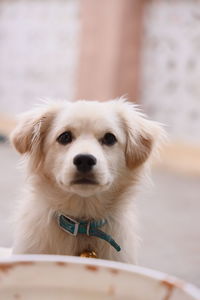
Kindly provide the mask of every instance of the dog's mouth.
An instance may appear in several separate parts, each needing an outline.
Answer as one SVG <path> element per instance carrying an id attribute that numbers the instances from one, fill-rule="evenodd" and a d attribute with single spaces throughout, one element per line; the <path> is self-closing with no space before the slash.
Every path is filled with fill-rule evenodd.
<path id="1" fill-rule="evenodd" d="M 95 180 L 90 178 L 78 178 L 80 179 L 76 179 L 72 181 L 72 184 L 76 184 L 79 185 L 77 184 L 86 185 L 95 185 L 99 183 Z"/>

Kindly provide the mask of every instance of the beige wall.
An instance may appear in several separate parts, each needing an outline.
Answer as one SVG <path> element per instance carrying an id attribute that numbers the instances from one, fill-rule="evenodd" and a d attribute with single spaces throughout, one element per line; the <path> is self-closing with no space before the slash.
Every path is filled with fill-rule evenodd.
<path id="1" fill-rule="evenodd" d="M 166 128 L 172 138 L 180 142 L 200 144 L 200 87 L 199 83 L 200 73 L 200 19 L 198 15 L 200 8 L 200 1 L 176 0 L 172 2 L 163 0 L 145 1 L 139 1 L 140 5 L 136 5 L 137 1 L 127 0 L 105 1 L 105 7 L 92 0 L 86 0 L 82 2 L 80 8 L 80 0 L 39 0 L 35 1 L 17 0 L 10 1 L 2 0 L 0 4 L 1 13 L 0 22 L 1 47 L 0 52 L 0 112 L 14 114 L 30 108 L 40 98 L 46 97 L 55 98 L 106 98 L 128 94 L 131 100 L 139 100 L 147 113 L 150 117 L 166 124 Z M 142 68 L 139 68 L 140 54 L 136 46 L 132 42 L 140 44 L 140 37 L 143 37 Z M 142 25 L 137 21 L 142 19 L 142 4 L 145 4 L 144 27 L 144 35 L 140 35 Z M 99 13 L 86 20 L 87 14 L 95 10 Z M 84 38 L 88 27 L 90 40 Z M 137 87 L 140 86 L 140 98 L 138 94 Z M 91 26 L 92 22 L 96 24 L 92 31 Z M 137 75 L 141 74 L 139 85 Z M 94 39 L 90 37 L 95 34 Z M 137 28 L 133 28 L 135 23 Z"/>
<path id="2" fill-rule="evenodd" d="M 0 54 L 0 112 L 14 114 L 30 108 L 41 98 L 72 98 L 74 94 L 75 74 L 78 52 L 78 39 L 80 19 L 79 12 L 79 0 L 36 0 L 16 0 L 10 1 L 2 0 L 0 3 L 0 35 L 1 39 Z"/>
<path id="3" fill-rule="evenodd" d="M 153 118 L 166 124 L 166 128 L 172 138 L 181 142 L 196 144 L 200 145 L 200 1 L 174 0 L 176 1 L 154 0 L 147 3 L 145 12 L 144 25 L 143 52 L 141 86 L 141 102 L 146 112 Z"/>

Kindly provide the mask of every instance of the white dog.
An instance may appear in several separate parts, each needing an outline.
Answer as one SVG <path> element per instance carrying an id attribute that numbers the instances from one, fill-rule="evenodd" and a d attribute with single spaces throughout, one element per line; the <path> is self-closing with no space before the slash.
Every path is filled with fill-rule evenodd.
<path id="1" fill-rule="evenodd" d="M 131 263 L 135 263 L 138 242 L 134 204 L 135 191 L 142 174 L 146 172 L 147 159 L 154 153 L 158 142 L 163 135 L 163 131 L 157 123 L 148 120 L 138 111 L 134 105 L 122 99 L 117 99 L 109 102 L 86 101 L 49 103 L 23 115 L 17 127 L 10 138 L 15 147 L 21 154 L 25 154 L 27 166 L 27 182 L 26 193 L 20 204 L 18 214 L 13 253 L 18 254 L 46 254 L 79 255 L 85 251 L 96 253 L 99 258 Z"/>

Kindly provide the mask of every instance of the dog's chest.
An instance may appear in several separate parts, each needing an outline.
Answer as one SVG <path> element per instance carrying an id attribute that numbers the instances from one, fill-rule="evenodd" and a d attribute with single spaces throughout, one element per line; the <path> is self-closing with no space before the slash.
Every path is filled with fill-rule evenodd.
<path id="1" fill-rule="evenodd" d="M 64 233 L 65 237 L 64 238 L 63 243 L 61 242 L 59 251 L 60 253 L 58 254 L 70 255 L 75 256 L 79 256 L 84 253 L 89 252 L 95 252 L 99 258 L 101 256 L 100 253 L 100 247 L 101 241 L 94 237 L 89 237 L 85 235 L 82 235 L 80 234 L 75 237 L 70 235 L 66 233 Z"/>
<path id="2" fill-rule="evenodd" d="M 54 230 L 54 240 L 52 244 L 53 247 L 52 252 L 62 255 L 65 255 L 80 256 L 80 254 L 86 251 L 94 251 L 99 254 L 99 250 L 102 241 L 95 237 L 88 236 L 84 234 L 79 234 L 76 236 L 71 235 L 68 233 L 57 227 L 55 232 Z"/>

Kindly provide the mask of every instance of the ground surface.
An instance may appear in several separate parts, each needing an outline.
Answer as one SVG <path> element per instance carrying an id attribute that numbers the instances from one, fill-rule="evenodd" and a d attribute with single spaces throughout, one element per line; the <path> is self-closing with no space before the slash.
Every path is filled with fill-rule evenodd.
<path id="1" fill-rule="evenodd" d="M 153 170 L 153 176 L 154 186 L 143 190 L 138 200 L 138 205 L 140 214 L 141 234 L 143 240 L 140 252 L 140 263 L 141 265 L 163 271 L 177 276 L 200 286 L 200 194 L 200 178 L 183 175 L 178 175 L 162 170 Z M 23 181 L 23 177 L 20 170 L 16 168 L 17 165 L 18 155 L 7 146 L 0 143 L 0 190 L 1 194 L 0 199 L 0 246 L 12 246 L 12 228 L 10 224 L 11 216 L 11 212 L 15 210 L 15 201 L 19 196 Z"/>

